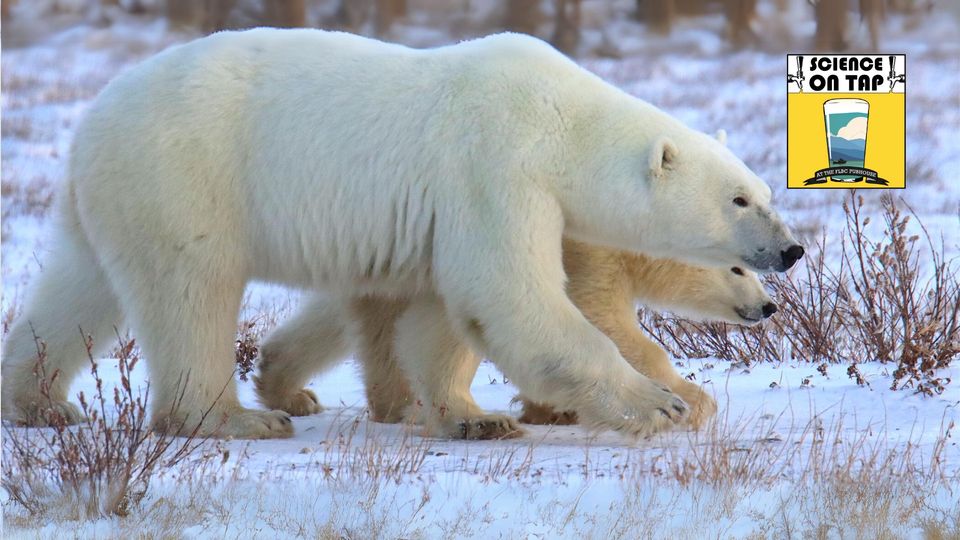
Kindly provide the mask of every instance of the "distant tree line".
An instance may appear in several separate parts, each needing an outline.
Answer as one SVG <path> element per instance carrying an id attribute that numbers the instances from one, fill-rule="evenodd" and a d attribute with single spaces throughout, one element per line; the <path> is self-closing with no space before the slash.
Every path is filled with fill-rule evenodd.
<path id="1" fill-rule="evenodd" d="M 637 0 L 637 12 L 641 19 L 647 20 L 654 28 L 663 33 L 668 33 L 674 20 L 677 16 L 702 14 L 717 9 L 722 9 L 727 19 L 729 37 L 736 45 L 742 45 L 754 38 L 750 25 L 755 16 L 757 0 Z M 846 0 L 806 0 L 813 10 L 816 23 L 815 46 L 821 50 L 845 50 L 849 45 L 845 34 L 852 5 Z M 931 3 L 912 0 L 857 0 L 854 6 L 868 29 L 872 48 L 877 49 L 879 39 L 880 25 L 888 10 L 907 11 L 917 9 L 919 3 L 929 7 Z M 782 11 L 787 5 L 786 0 L 775 0 Z"/>
<path id="2" fill-rule="evenodd" d="M 310 25 L 307 0 L 91 0 L 91 4 L 106 6 L 119 6 L 130 12 L 162 11 L 175 26 L 196 28 L 206 32 L 256 26 L 301 27 Z M 931 7 L 933 0 L 807 0 L 816 21 L 815 46 L 821 50 L 844 50 L 850 45 L 846 33 L 852 16 L 857 15 L 868 30 L 872 47 L 877 49 L 882 21 L 889 10 L 908 11 Z M 581 38 L 581 0 L 496 0 L 502 3 L 502 16 L 496 23 L 502 29 L 537 35 L 548 39 L 559 49 L 571 55 L 577 51 Z M 644 22 L 659 33 L 669 33 L 677 18 L 712 13 L 722 13 L 726 21 L 728 39 L 737 46 L 749 45 L 757 40 L 752 24 L 756 16 L 758 0 L 635 0 L 634 18 Z M 332 16 L 313 24 L 356 32 L 370 27 L 377 36 L 388 36 L 392 25 L 408 16 L 408 0 L 331 0 L 336 2 L 336 9 Z M 8 21 L 18 0 L 0 0 L 3 21 Z M 790 0 L 765 0 L 776 4 L 784 12 Z M 553 32 L 542 32 L 545 25 Z M 467 7 L 470 0 L 461 0 Z"/>
<path id="3" fill-rule="evenodd" d="M 269 26 L 285 28 L 302 27 L 307 26 L 306 0 L 263 0 L 253 3 L 234 0 L 166 0 L 166 15 L 172 24 L 177 26 L 198 27 L 207 33 L 230 28 L 231 16 L 235 10 L 242 9 L 251 26 Z"/>

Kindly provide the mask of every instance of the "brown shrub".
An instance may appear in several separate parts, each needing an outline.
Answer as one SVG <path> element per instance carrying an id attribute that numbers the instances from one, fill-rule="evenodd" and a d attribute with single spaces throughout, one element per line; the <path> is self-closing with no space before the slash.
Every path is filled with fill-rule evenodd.
<path id="1" fill-rule="evenodd" d="M 144 498 L 155 470 L 181 462 L 205 441 L 194 434 L 186 437 L 174 437 L 150 430 L 147 421 L 148 388 L 142 393 L 132 387 L 130 374 L 138 362 L 133 341 L 126 341 L 118 335 L 118 367 L 121 382 L 111 396 L 104 390 L 97 363 L 92 356 L 92 340 L 80 334 L 86 342 L 92 373 L 96 383 L 96 393 L 90 399 L 81 392 L 78 397 L 84 418 L 78 425 L 68 425 L 63 417 L 50 410 L 51 428 L 16 428 L 4 423 L 2 485 L 13 501 L 35 516 L 46 515 L 55 508 L 89 518 L 108 515 L 125 516 Z M 42 393 L 48 400 L 50 380 L 45 375 L 45 344 L 35 336 L 37 347 L 37 367 Z"/>
<path id="2" fill-rule="evenodd" d="M 956 259 L 947 259 L 943 238 L 937 242 L 917 218 L 921 234 L 909 235 L 906 228 L 916 213 L 904 214 L 891 195 L 881 197 L 884 226 L 879 240 L 873 240 L 865 233 L 872 219 L 863 216 L 863 199 L 854 193 L 844 202 L 845 226 L 838 242 L 828 243 L 824 234 L 808 252 L 802 266 L 785 275 L 765 278 L 780 305 L 780 312 L 763 326 L 746 328 L 719 323 L 694 323 L 651 313 L 641 313 L 640 325 L 675 357 L 713 357 L 740 362 L 799 360 L 817 364 L 824 375 L 831 363 L 848 363 L 848 375 L 862 385 L 867 383 L 855 366 L 859 362 L 876 361 L 894 363 L 892 389 L 908 387 L 925 394 L 941 394 L 951 379 L 938 374 L 960 353 L 960 283 Z"/>

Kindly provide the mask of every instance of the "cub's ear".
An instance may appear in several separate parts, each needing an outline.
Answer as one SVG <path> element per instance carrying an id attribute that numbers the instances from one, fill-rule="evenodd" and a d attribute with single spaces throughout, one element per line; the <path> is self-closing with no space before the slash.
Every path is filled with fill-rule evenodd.
<path id="1" fill-rule="evenodd" d="M 724 129 L 720 129 L 716 131 L 715 137 L 719 143 L 725 146 L 727 145 L 727 133 Z"/>
<path id="2" fill-rule="evenodd" d="M 652 145 L 649 158 L 649 164 L 650 172 L 653 177 L 658 177 L 662 176 L 664 169 L 669 169 L 676 159 L 678 152 L 677 148 L 673 142 L 667 137 L 659 137 Z"/>

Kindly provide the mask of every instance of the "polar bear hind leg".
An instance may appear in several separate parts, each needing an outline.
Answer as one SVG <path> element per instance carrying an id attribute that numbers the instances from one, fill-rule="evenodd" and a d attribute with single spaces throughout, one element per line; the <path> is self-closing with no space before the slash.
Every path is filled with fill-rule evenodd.
<path id="1" fill-rule="evenodd" d="M 4 345 L 2 371 L 3 419 L 33 426 L 44 426 L 58 420 L 72 425 L 83 419 L 79 408 L 67 400 L 69 385 L 81 368 L 89 362 L 88 352 L 95 357 L 115 340 L 116 329 L 122 318 L 116 298 L 78 222 L 70 201 L 64 201 L 51 253 L 28 296 L 24 311 L 12 327 Z M 43 351 L 43 366 L 38 366 L 38 345 Z M 87 350 L 87 337 L 92 342 L 91 351 Z M 41 384 L 48 388 L 41 393 Z M 40 380 L 41 373 L 46 382 Z"/>
<path id="2" fill-rule="evenodd" d="M 287 412 L 253 410 L 242 407 L 237 397 L 235 374 L 235 343 L 236 327 L 245 281 L 231 256 L 210 256 L 209 250 L 225 255 L 237 252 L 218 244 L 211 233 L 210 238 L 184 247 L 173 258 L 159 249 L 122 250 L 104 266 L 149 366 L 152 401 L 152 422 L 154 429 L 171 434 L 211 436 L 251 439 L 289 437 L 293 434 L 292 422 Z"/>

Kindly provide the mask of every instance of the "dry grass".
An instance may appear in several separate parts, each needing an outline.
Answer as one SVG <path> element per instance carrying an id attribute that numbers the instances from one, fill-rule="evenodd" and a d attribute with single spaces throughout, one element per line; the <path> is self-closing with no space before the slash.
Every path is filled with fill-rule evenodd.
<path id="1" fill-rule="evenodd" d="M 239 323 L 238 328 L 238 332 L 235 341 L 235 359 L 237 366 L 238 377 L 243 381 L 247 381 L 249 373 L 253 371 L 257 359 L 259 355 L 259 344 L 265 332 L 261 324 L 259 326 L 256 320 L 251 321 L 246 320 Z"/>
<path id="2" fill-rule="evenodd" d="M 959 496 L 956 466 L 948 459 L 955 427 L 946 420 L 933 444 L 889 443 L 886 435 L 838 420 L 827 426 L 818 418 L 786 434 L 774 432 L 771 418 L 716 421 L 702 431 L 676 435 L 675 444 L 644 444 L 607 453 L 589 444 L 569 452 L 582 455 L 580 464 L 566 470 L 555 465 L 543 440 L 470 446 L 447 457 L 448 444 L 417 436 L 416 426 L 388 426 L 371 422 L 366 414 L 336 419 L 316 447 L 302 449 L 298 458 L 281 460 L 258 473 L 249 464 L 251 446 L 210 445 L 188 455 L 199 443 L 186 439 L 159 453 L 160 440 L 142 436 L 143 397 L 134 397 L 127 381 L 112 399 L 120 419 L 112 429 L 102 421 L 111 400 L 101 389 L 86 409 L 93 419 L 78 427 L 35 430 L 8 427 L 4 439 L 4 487 L 17 507 L 3 508 L 11 530 L 29 530 L 40 521 L 76 520 L 78 528 L 105 515 L 125 516 L 111 526 L 119 539 L 132 532 L 142 537 L 174 537 L 187 527 L 210 534 L 255 526 L 265 534 L 303 535 L 324 538 L 437 537 L 462 538 L 509 522 L 509 535 L 533 530 L 592 538 L 637 538 L 668 534 L 681 538 L 697 538 L 716 523 L 721 537 L 738 536 L 746 529 L 758 537 L 895 538 L 910 530 L 922 530 L 928 538 L 955 538 L 958 516 L 951 503 Z M 507 493 L 527 503 L 506 510 L 495 503 L 496 493 Z M 120 370 L 129 375 L 133 343 L 121 342 Z M 618 493 L 601 511 L 587 502 L 613 489 Z M 561 497 L 555 490 L 569 484 L 582 485 L 582 495 Z M 173 472 L 148 492 L 146 488 L 167 467 Z M 737 523 L 737 535 L 721 532 Z M 105 451 L 105 440 L 120 441 Z M 446 492 L 451 481 L 462 487 Z M 130 462 L 117 458 L 129 451 Z"/>
<path id="3" fill-rule="evenodd" d="M 317 459 L 313 462 L 320 470 L 322 478 L 330 480 L 390 481 L 399 482 L 409 475 L 418 475 L 428 456 L 433 455 L 431 439 L 415 436 L 413 426 L 404 426 L 399 435 L 387 435 L 365 415 L 343 420 L 338 417 L 325 437 L 321 449 L 314 453 Z"/>
<path id="4" fill-rule="evenodd" d="M 909 215 L 888 194 L 881 198 L 884 227 L 876 241 L 867 233 L 872 219 L 863 216 L 863 199 L 854 193 L 844 203 L 846 222 L 841 237 L 828 240 L 825 234 L 808 253 L 801 266 L 785 276 L 770 276 L 767 281 L 780 305 L 780 312 L 764 326 L 746 328 L 718 323 L 695 323 L 645 312 L 641 314 L 641 326 L 674 356 L 695 358 L 714 357 L 737 362 L 798 360 L 816 364 L 824 374 L 831 363 L 846 362 L 849 375 L 862 384 L 855 364 L 875 360 L 895 365 L 892 388 L 910 388 L 925 394 L 941 394 L 951 379 L 939 374 L 960 354 L 960 270 L 955 259 L 948 259 L 943 239 L 935 239 L 908 206 Z M 921 234 L 907 233 L 911 217 L 917 222 Z"/>
<path id="5" fill-rule="evenodd" d="M 183 460 L 205 441 L 194 434 L 180 438 L 155 433 L 148 428 L 147 417 L 148 388 L 142 393 L 132 387 L 130 373 L 138 362 L 133 341 L 125 341 L 118 335 L 117 367 L 120 374 L 120 386 L 114 389 L 112 396 L 104 390 L 98 363 L 92 356 L 92 340 L 81 334 L 86 343 L 92 374 L 96 383 L 96 394 L 88 397 L 81 392 L 78 397 L 84 418 L 77 426 L 68 425 L 63 417 L 51 409 L 47 418 L 53 427 L 18 429 L 5 424 L 3 471 L 2 486 L 12 500 L 24 508 L 31 517 L 55 514 L 71 519 L 129 515 L 144 498 L 155 470 L 159 467 L 169 467 Z M 37 345 L 37 369 L 42 394 L 50 401 L 49 383 L 59 375 L 55 372 L 48 378 L 44 368 L 46 355 L 44 342 L 35 337 Z"/>
<path id="6" fill-rule="evenodd" d="M 256 479 L 235 474 L 246 464 L 243 452 L 230 460 L 235 472 L 224 477 L 212 459 L 187 464 L 155 494 L 148 497 L 112 529 L 150 538 L 176 535 L 186 527 L 196 532 L 219 535 L 256 528 L 261 534 L 337 538 L 446 538 L 481 537 L 491 528 L 509 537 L 539 532 L 539 537 L 578 536 L 585 538 L 702 538 L 704 533 L 721 537 L 898 538 L 921 531 L 927 539 L 957 538 L 957 475 L 942 468 L 953 427 L 945 427 L 934 450 L 922 460 L 914 447 L 888 448 L 863 434 L 851 435 L 842 423 L 820 428 L 815 423 L 785 438 L 744 442 L 751 428 L 743 423 L 693 436 L 688 449 L 629 449 L 620 460 L 598 461 L 592 448 L 583 447 L 582 483 L 564 475 L 559 483 L 545 478 L 529 466 L 541 443 L 490 448 L 485 472 L 427 466 L 430 442 L 410 438 L 406 431 L 384 437 L 366 419 L 356 418 L 339 423 L 325 438 L 327 448 L 313 452 L 311 465 L 294 474 L 284 465 Z M 7 522 L 18 529 L 31 527 L 25 518 Z M 614 482 L 592 483 L 606 477 Z M 509 504 L 496 502 L 506 496 Z"/>
<path id="7" fill-rule="evenodd" d="M 12 217 L 19 216 L 29 216 L 42 217 L 46 215 L 53 204 L 54 190 L 50 180 L 43 176 L 36 176 L 30 181 L 22 183 L 5 178 L 0 191 L 3 200 L 2 219 L 5 221 Z"/>

